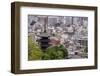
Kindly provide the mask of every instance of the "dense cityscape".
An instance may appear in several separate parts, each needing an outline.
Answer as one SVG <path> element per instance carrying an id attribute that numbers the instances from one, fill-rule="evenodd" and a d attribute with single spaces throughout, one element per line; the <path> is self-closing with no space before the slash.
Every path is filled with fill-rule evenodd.
<path id="1" fill-rule="evenodd" d="M 28 39 L 32 39 L 30 40 L 29 41 L 35 44 L 36 44 L 40 49 L 45 50 L 52 46 L 58 46 L 62 45 L 67 51 L 67 52 L 68 53 L 64 52 L 66 56 L 63 57 L 63 59 L 74 59 L 84 58 L 88 58 L 88 46 L 87 48 L 88 42 L 88 18 L 86 17 L 82 17 L 66 16 L 50 16 L 34 15 L 29 15 L 28 18 Z M 27 53 L 31 56 L 32 56 L 32 52 L 31 53 L 28 49 L 29 53 Z M 34 60 L 34 59 L 34 58 L 30 57 L 29 60 Z M 46 42 L 45 43 L 45 47 L 42 46 L 44 45 L 42 41 Z M 47 60 L 51 58 L 48 57 L 48 59 L 46 58 L 44 58 L 44 60 L 47 59 Z M 62 59 L 61 57 L 56 58 L 54 59 L 60 59 L 58 58 Z M 30 50 L 30 45 L 28 45 L 28 46 Z M 42 39 L 40 38 L 44 38 L 44 40 Z M 38 56 L 37 59 L 35 59 L 36 60 L 38 60 Z M 44 53 L 46 52 L 44 51 L 43 51 Z M 35 53 L 33 53 L 33 54 L 37 54 Z M 55 51 L 54 49 L 53 51 Z M 38 53 L 37 55 L 39 55 Z"/>

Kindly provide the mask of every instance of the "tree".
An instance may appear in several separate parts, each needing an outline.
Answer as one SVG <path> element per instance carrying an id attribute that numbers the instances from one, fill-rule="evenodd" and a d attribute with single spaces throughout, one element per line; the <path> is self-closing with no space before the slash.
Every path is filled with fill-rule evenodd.
<path id="1" fill-rule="evenodd" d="M 64 57 L 68 57 L 68 50 L 62 45 L 60 45 L 59 48 L 59 50 L 63 52 Z"/>
<path id="2" fill-rule="evenodd" d="M 85 53 L 88 53 L 88 48 L 87 46 L 84 50 Z"/>
<path id="3" fill-rule="evenodd" d="M 32 38 L 30 37 L 28 37 L 28 59 L 31 60 L 41 60 L 42 56 L 42 52 L 40 48 L 37 44 L 32 42 Z"/>
<path id="4" fill-rule="evenodd" d="M 58 46 L 52 46 L 46 49 L 46 51 L 42 58 L 42 59 L 47 60 L 52 59 L 50 60 L 57 59 L 63 59 L 67 57 L 68 56 L 68 52 L 66 48 L 62 45 Z"/>

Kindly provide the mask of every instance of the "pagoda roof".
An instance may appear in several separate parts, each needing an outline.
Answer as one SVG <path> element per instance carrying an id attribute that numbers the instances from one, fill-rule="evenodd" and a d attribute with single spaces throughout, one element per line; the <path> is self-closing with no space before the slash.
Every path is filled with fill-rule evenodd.
<path id="1" fill-rule="evenodd" d="M 37 36 L 41 37 L 50 37 L 50 34 L 46 33 L 41 33 L 41 34 Z"/>

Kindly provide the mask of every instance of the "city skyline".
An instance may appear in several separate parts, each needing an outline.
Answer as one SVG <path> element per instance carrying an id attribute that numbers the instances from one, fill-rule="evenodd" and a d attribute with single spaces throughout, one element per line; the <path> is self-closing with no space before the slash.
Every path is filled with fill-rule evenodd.
<path id="1" fill-rule="evenodd" d="M 31 37 L 32 37 L 32 42 L 38 44 L 40 46 L 41 46 L 39 41 L 40 37 L 39 36 L 45 32 L 47 33 L 44 35 L 48 36 L 46 35 L 50 36 L 50 46 L 56 46 L 63 45 L 68 51 L 68 55 L 69 53 L 68 58 L 70 59 L 85 58 L 89 57 L 88 56 L 88 52 L 84 52 L 85 48 L 86 48 L 87 51 L 88 49 L 87 45 L 88 43 L 88 38 L 87 40 L 88 34 L 88 17 L 84 17 L 68 16 L 53 16 L 49 15 L 51 16 L 47 15 L 28 15 L 28 36 Z M 44 36 L 43 34 L 42 36 Z"/>

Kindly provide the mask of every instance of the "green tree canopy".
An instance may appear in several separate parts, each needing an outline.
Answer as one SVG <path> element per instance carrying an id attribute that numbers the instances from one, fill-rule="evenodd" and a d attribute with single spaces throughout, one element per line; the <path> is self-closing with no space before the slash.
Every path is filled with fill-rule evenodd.
<path id="1" fill-rule="evenodd" d="M 42 58 L 43 59 L 49 60 L 49 59 L 53 60 L 54 59 L 63 59 L 67 57 L 68 56 L 68 52 L 66 48 L 62 45 L 58 46 L 52 46 L 46 49 L 46 51 Z"/>
<path id="2" fill-rule="evenodd" d="M 40 48 L 37 44 L 32 42 L 32 38 L 30 36 L 28 39 L 28 59 L 31 60 L 40 60 L 42 57 L 42 52 Z"/>

